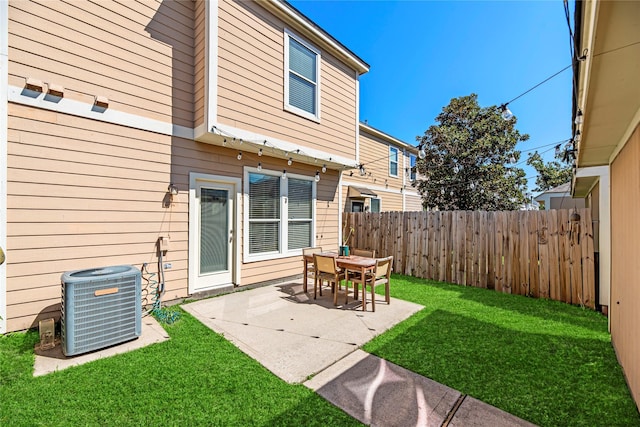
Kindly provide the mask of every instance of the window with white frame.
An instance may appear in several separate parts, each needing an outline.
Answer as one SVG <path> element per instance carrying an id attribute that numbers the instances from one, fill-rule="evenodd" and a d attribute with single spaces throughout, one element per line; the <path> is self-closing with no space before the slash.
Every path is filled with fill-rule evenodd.
<path id="1" fill-rule="evenodd" d="M 370 212 L 375 213 L 379 213 L 381 212 L 381 208 L 380 199 L 378 198 L 371 198 L 370 201 Z"/>
<path id="2" fill-rule="evenodd" d="M 416 180 L 416 157 L 414 154 L 410 154 L 410 173 L 409 175 L 412 182 Z"/>
<path id="3" fill-rule="evenodd" d="M 294 250 L 312 246 L 313 224 L 313 182 L 309 180 L 291 178 L 286 180 L 288 185 L 288 250 Z"/>
<path id="4" fill-rule="evenodd" d="M 398 148 L 390 146 L 389 149 L 389 175 L 392 176 L 397 177 L 398 175 L 398 155 L 399 151 Z"/>
<path id="5" fill-rule="evenodd" d="M 257 171 L 257 169 L 246 168 L 245 177 L 245 191 L 249 208 L 245 210 L 245 259 L 250 260 L 270 259 L 299 253 L 302 248 L 313 246 L 315 206 L 315 180 L 310 177 L 295 175 L 283 180 L 281 172 L 269 171 Z"/>
<path id="6" fill-rule="evenodd" d="M 307 118 L 318 121 L 320 116 L 320 51 L 309 44 L 297 38 L 289 32 L 285 30 L 285 86 L 284 90 L 285 96 L 284 104 L 286 110 L 293 112 Z"/>

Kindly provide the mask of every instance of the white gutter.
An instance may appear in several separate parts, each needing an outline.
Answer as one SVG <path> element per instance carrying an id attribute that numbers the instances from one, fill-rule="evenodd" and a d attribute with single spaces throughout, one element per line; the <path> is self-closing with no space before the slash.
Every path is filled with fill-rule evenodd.
<path id="1" fill-rule="evenodd" d="M 336 53 L 350 65 L 355 68 L 358 72 L 362 74 L 369 71 L 369 66 L 365 63 L 325 34 L 307 20 L 290 8 L 284 2 L 277 0 L 262 0 L 258 3 L 280 17 L 287 17 L 290 21 L 323 44 L 330 50 Z"/>
<path id="2" fill-rule="evenodd" d="M 360 121 L 359 126 L 361 132 L 365 132 L 371 135 L 375 136 L 393 144 L 404 148 L 416 155 L 418 150 L 416 147 L 396 138 L 390 135 L 372 127 Z"/>
<path id="3" fill-rule="evenodd" d="M 587 11 L 587 5 L 589 5 L 589 12 L 588 21 L 583 14 L 583 23 L 582 28 L 587 30 L 584 34 L 582 46 L 576 48 L 580 50 L 575 54 L 580 57 L 585 48 L 588 49 L 587 57 L 585 61 L 581 63 L 583 67 L 578 84 L 577 105 L 575 106 L 585 114 L 587 106 L 587 100 L 586 96 L 588 93 L 590 74 L 593 63 L 593 59 L 597 21 L 597 17 L 599 8 L 599 0 L 594 0 L 590 2 L 584 2 L 585 8 L 583 12 Z M 582 124 L 583 141 L 588 137 L 584 131 L 586 126 Z M 581 155 L 580 145 L 578 145 L 578 156 Z M 576 165 L 580 166 L 579 157 Z M 589 120 L 589 117 L 585 117 L 585 121 Z"/>

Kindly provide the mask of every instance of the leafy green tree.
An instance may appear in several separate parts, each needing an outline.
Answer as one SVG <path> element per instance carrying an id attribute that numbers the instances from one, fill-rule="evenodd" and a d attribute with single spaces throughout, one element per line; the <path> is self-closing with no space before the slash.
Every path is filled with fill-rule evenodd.
<path id="1" fill-rule="evenodd" d="M 556 148 L 555 158 L 556 160 L 545 163 L 540 154 L 536 151 L 528 155 L 527 164 L 533 167 L 537 173 L 536 182 L 535 180 L 536 187 L 533 191 L 545 191 L 570 181 L 572 177 L 572 169 L 570 163 L 572 159 L 572 151 L 570 146 L 565 146 L 563 150 L 559 144 Z"/>
<path id="2" fill-rule="evenodd" d="M 476 94 L 452 99 L 436 118 L 437 124 L 431 126 L 422 137 L 417 138 L 421 151 L 416 166 L 420 177 L 414 183 L 421 195 L 424 207 L 430 209 L 437 208 L 441 210 L 517 210 L 526 200 L 524 194 L 527 184 L 524 170 L 515 166 L 520 157 L 520 152 L 514 149 L 517 143 L 528 140 L 529 136 L 515 129 L 516 119 L 506 120 L 502 118 L 500 108 L 495 106 L 481 108 L 478 103 Z"/>

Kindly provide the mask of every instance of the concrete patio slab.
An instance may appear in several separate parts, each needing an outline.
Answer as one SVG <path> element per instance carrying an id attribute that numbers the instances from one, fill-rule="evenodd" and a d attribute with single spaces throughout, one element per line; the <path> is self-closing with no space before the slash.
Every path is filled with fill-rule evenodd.
<path id="1" fill-rule="evenodd" d="M 47 350 L 36 349 L 36 353 L 34 365 L 34 376 L 40 376 L 71 367 L 81 365 L 99 359 L 127 352 L 153 344 L 168 340 L 169 336 L 159 323 L 151 316 L 147 316 L 142 319 L 141 330 L 141 336 L 136 339 L 100 350 L 75 356 L 68 357 L 63 354 L 62 345 L 58 342 L 54 348 Z"/>
<path id="2" fill-rule="evenodd" d="M 343 305 L 334 306 L 331 292 L 327 289 L 314 301 L 312 292 L 303 293 L 301 279 L 295 282 L 262 287 L 186 304 L 181 307 L 212 329 L 221 334 L 276 375 L 289 383 L 300 383 L 341 359 L 375 337 L 423 308 L 421 305 L 392 298 L 391 303 L 386 305 L 382 296 L 377 296 L 376 311 L 362 311 L 360 301 L 354 300 L 351 292 L 348 304 L 344 304 L 343 290 L 339 295 L 338 303 Z"/>
<path id="3" fill-rule="evenodd" d="M 290 383 L 302 383 L 361 422 L 374 426 L 532 426 L 532 424 L 434 381 L 360 350 L 360 346 L 420 310 L 423 306 L 392 298 L 391 304 L 386 304 L 381 296 L 377 296 L 376 312 L 362 311 L 360 302 L 350 296 L 348 304 L 335 306 L 329 289 L 314 301 L 312 293 L 304 293 L 300 282 L 268 286 L 185 304 L 183 308 L 213 330 L 221 334 L 280 378 Z M 344 303 L 344 295 L 339 295 L 339 303 Z"/>

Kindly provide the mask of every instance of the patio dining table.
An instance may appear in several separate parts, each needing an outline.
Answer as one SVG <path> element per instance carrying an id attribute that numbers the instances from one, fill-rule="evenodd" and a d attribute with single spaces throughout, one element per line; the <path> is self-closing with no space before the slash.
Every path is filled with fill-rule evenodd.
<path id="1" fill-rule="evenodd" d="M 362 283 L 364 283 L 365 275 L 375 269 L 377 259 L 373 258 L 353 255 L 345 256 L 341 256 L 335 252 L 322 252 L 318 255 L 331 256 L 335 257 L 337 266 L 343 269 L 353 271 L 359 271 L 361 275 Z M 307 287 L 308 263 L 313 263 L 313 254 L 303 256 L 304 271 L 303 280 L 303 291 L 307 293 Z M 366 303 L 365 288 L 363 285 L 362 307 L 363 311 L 366 311 Z M 357 300 L 357 295 L 355 297 Z"/>

